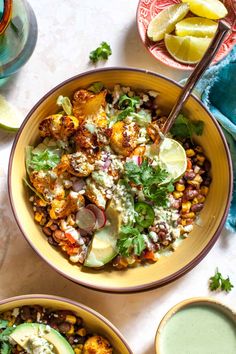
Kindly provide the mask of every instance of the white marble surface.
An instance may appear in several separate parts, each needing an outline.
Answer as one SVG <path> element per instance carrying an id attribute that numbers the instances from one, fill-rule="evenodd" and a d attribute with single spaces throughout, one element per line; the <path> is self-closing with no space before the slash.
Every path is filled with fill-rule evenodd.
<path id="1" fill-rule="evenodd" d="M 143 293 L 126 295 L 104 294 L 75 285 L 55 272 L 37 256 L 23 238 L 14 220 L 9 204 L 7 190 L 7 168 L 10 151 L 14 136 L 0 131 L 0 299 L 22 294 L 37 293 L 54 294 L 69 297 L 90 306 L 101 313 L 117 326 L 126 338 L 135 354 L 154 354 L 154 339 L 157 326 L 161 318 L 170 307 L 185 298 L 197 296 L 210 296 L 221 300 L 227 304 L 236 308 L 235 300 L 236 284 L 236 235 L 223 231 L 216 244 L 204 260 L 189 273 L 173 283 L 162 288 Z M 101 41 L 107 41 L 111 45 L 113 53 L 107 62 L 97 66 L 127 66 L 144 68 L 158 72 L 178 80 L 188 74 L 182 72 L 174 71 L 156 61 L 143 47 L 138 36 L 135 22 L 138 0 L 90 0 L 86 1 L 76 0 L 29 0 L 38 18 L 39 34 L 36 48 L 30 60 L 19 73 L 10 79 L 5 86 L 0 87 L 0 92 L 25 115 L 41 96 L 58 83 L 71 76 L 95 67 L 88 62 L 89 52 L 97 47 Z M 223 275 L 229 275 L 235 287 L 228 295 L 210 293 L 208 289 L 208 279 L 214 272 L 218 266 Z"/>

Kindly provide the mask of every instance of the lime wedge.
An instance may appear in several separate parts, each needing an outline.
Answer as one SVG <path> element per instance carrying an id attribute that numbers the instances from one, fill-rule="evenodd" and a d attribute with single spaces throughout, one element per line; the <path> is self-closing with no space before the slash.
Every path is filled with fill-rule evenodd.
<path id="1" fill-rule="evenodd" d="M 19 111 L 13 106 L 1 95 L 0 96 L 0 128 L 7 131 L 17 131 L 19 128 L 23 120 L 23 117 Z"/>
<path id="2" fill-rule="evenodd" d="M 217 29 L 218 23 L 209 19 L 204 18 L 200 17 L 190 17 L 185 19 L 184 19 L 176 24 L 175 29 L 175 31 L 176 35 L 181 36 L 185 36 L 204 37 L 213 37 Z"/>
<path id="3" fill-rule="evenodd" d="M 164 167 L 170 175 L 171 179 L 176 180 L 184 174 L 186 170 L 187 166 L 187 160 L 185 151 L 181 144 L 179 143 L 175 140 L 169 138 L 165 138 L 163 142 L 161 144 L 159 150 L 159 158 Z"/>
<path id="4" fill-rule="evenodd" d="M 185 17 L 189 10 L 189 4 L 185 4 L 181 3 L 183 4 L 177 4 L 171 5 L 167 7 L 163 10 L 156 16 L 152 19 L 148 26 L 147 33 L 148 38 L 149 38 L 153 41 L 159 41 L 163 39 L 165 34 L 165 33 L 169 33 L 173 31 L 176 23 Z"/>
<path id="5" fill-rule="evenodd" d="M 222 2 L 218 0 L 182 0 L 183 3 L 187 3 L 190 7 L 190 11 L 194 14 L 200 16 L 210 19 L 217 19 L 224 18 L 227 14 L 228 12 L 226 8 Z"/>
<path id="6" fill-rule="evenodd" d="M 202 58 L 210 43 L 212 39 L 210 38 L 201 38 L 190 36 L 181 37 L 167 34 L 165 36 L 165 44 L 166 48 L 171 56 L 176 60 L 183 63 L 190 64 L 194 64 L 198 62 Z"/>

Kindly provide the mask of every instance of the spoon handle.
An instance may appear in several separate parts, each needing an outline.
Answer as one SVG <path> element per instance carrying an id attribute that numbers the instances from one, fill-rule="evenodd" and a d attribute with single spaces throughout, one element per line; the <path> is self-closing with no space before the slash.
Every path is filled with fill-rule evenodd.
<path id="1" fill-rule="evenodd" d="M 231 29 L 228 23 L 224 21 L 219 21 L 217 30 L 215 35 L 211 43 L 206 52 L 201 60 L 196 66 L 192 73 L 189 77 L 179 96 L 168 117 L 162 129 L 162 134 L 165 136 L 172 126 L 175 120 L 179 114 L 184 104 L 188 98 L 192 91 L 198 81 L 213 59 L 221 45 L 226 35 Z"/>

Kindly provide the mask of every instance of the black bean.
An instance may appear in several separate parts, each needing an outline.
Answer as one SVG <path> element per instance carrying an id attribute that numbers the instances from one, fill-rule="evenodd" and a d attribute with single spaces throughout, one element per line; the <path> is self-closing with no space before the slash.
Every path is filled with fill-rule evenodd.
<path id="1" fill-rule="evenodd" d="M 23 306 L 21 309 L 20 313 L 21 319 L 23 319 L 25 321 L 30 319 L 31 317 L 31 312 L 29 307 L 27 306 Z"/>
<path id="2" fill-rule="evenodd" d="M 47 236 L 51 236 L 52 232 L 52 230 L 48 227 L 44 226 L 42 230 L 43 230 L 43 231 Z"/>
<path id="3" fill-rule="evenodd" d="M 198 196 L 199 192 L 197 190 L 191 189 L 186 189 L 184 193 L 184 198 L 187 200 L 191 200 Z"/>
<path id="4" fill-rule="evenodd" d="M 201 211 L 204 205 L 203 203 L 196 203 L 198 204 L 193 204 L 191 207 L 191 211 L 193 212 L 197 212 Z"/>
<path id="5" fill-rule="evenodd" d="M 195 178 L 196 174 L 192 171 L 187 171 L 186 173 L 185 171 L 184 178 L 187 180 L 193 180 Z"/>
<path id="6" fill-rule="evenodd" d="M 58 327 L 59 331 L 62 333 L 66 333 L 70 330 L 71 326 L 71 324 L 67 322 L 63 322 L 59 324 Z"/>
<path id="7" fill-rule="evenodd" d="M 49 236 L 47 240 L 49 244 L 54 246 L 58 246 L 58 242 L 57 242 L 52 238 L 54 237 Z"/>

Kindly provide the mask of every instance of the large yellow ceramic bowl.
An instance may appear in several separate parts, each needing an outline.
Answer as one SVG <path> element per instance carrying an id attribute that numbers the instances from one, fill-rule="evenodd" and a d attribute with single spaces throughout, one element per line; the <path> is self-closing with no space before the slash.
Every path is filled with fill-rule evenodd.
<path id="1" fill-rule="evenodd" d="M 25 146 L 35 144 L 39 136 L 38 127 L 40 121 L 57 110 L 56 102 L 58 95 L 71 96 L 76 89 L 86 87 L 95 81 L 101 81 L 106 85 L 112 87 L 116 82 L 136 88 L 151 89 L 159 92 L 159 105 L 163 112 L 167 113 L 173 105 L 181 89 L 178 84 L 166 78 L 147 71 L 127 68 L 109 68 L 88 72 L 69 79 L 56 87 L 44 96 L 34 107 L 28 115 L 22 125 L 13 145 L 9 167 L 9 184 L 10 200 L 17 223 L 26 239 L 34 249 L 47 263 L 64 276 L 79 284 L 98 290 L 113 292 L 136 292 L 154 288 L 168 283 L 178 278 L 193 268 L 207 253 L 215 243 L 224 225 L 229 207 L 232 191 L 232 167 L 228 147 L 221 130 L 218 124 L 198 99 L 192 96 L 186 104 L 184 110 L 188 117 L 203 120 L 205 124 L 203 135 L 198 138 L 212 164 L 212 175 L 213 179 L 204 208 L 201 213 L 200 222 L 195 225 L 190 237 L 183 242 L 171 256 L 161 258 L 154 264 L 121 271 L 107 269 L 95 270 L 82 268 L 71 263 L 56 249 L 49 244 L 41 229 L 34 221 L 32 207 L 29 201 L 29 192 L 23 183 L 23 178 L 26 174 L 25 165 Z"/>
<path id="2" fill-rule="evenodd" d="M 84 322 L 85 327 L 90 331 L 97 334 L 104 336 L 108 340 L 112 346 L 114 350 L 114 354 L 132 354 L 132 352 L 122 335 L 116 327 L 100 314 L 93 310 L 77 302 L 64 298 L 50 295 L 34 294 L 29 295 L 24 295 L 10 298 L 0 301 L 0 313 L 6 311 L 11 310 L 17 307 L 35 305 L 39 305 L 43 307 L 59 310 L 67 310 L 72 311 L 82 318 Z"/>

